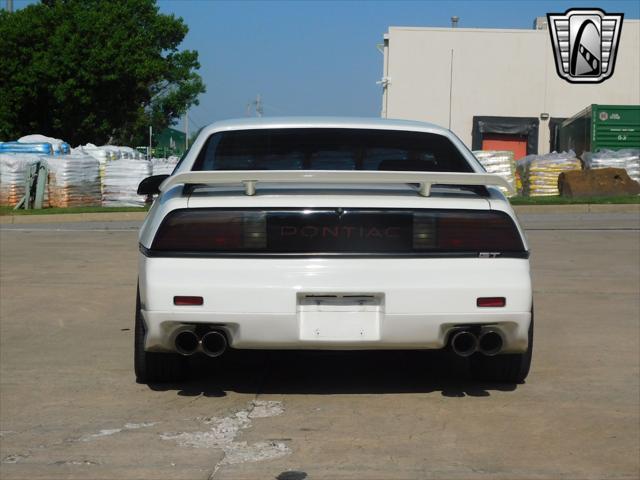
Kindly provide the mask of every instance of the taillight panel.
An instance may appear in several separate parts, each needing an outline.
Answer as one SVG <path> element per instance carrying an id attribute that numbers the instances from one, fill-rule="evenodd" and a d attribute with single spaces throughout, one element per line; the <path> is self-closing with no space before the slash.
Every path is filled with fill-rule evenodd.
<path id="1" fill-rule="evenodd" d="M 507 215 L 501 212 L 483 211 L 479 212 L 469 211 L 437 211 L 425 213 L 416 213 L 414 217 L 419 225 L 421 217 L 425 216 L 433 227 L 429 235 L 429 245 L 422 248 L 444 251 L 466 251 L 489 252 L 517 251 L 524 249 L 520 235 L 511 218 Z"/>
<path id="2" fill-rule="evenodd" d="M 166 217 L 158 231 L 153 243 L 152 249 L 162 251 L 187 251 L 192 252 L 261 250 L 266 248 L 265 213 L 260 211 L 237 211 L 198 209 L 180 210 L 173 212 Z"/>
<path id="3" fill-rule="evenodd" d="M 492 256 L 508 256 L 527 257 L 527 253 L 515 223 L 506 213 L 497 211 L 458 210 L 446 209 L 342 209 L 328 208 L 306 209 L 246 209 L 242 210 L 202 208 L 172 211 L 163 221 L 150 248 L 144 252 L 150 255 L 328 255 L 446 256 L 481 256 L 489 251 Z"/>

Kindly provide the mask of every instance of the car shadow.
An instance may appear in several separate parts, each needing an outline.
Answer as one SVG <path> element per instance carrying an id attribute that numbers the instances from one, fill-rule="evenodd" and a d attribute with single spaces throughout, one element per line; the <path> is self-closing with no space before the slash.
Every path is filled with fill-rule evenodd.
<path id="1" fill-rule="evenodd" d="M 229 350 L 222 357 L 213 359 L 198 355 L 190 357 L 190 375 L 188 380 L 176 384 L 156 383 L 148 385 L 153 391 L 175 391 L 181 396 L 223 397 L 228 392 L 260 394 L 313 394 L 317 395 L 346 394 L 430 393 L 437 392 L 446 397 L 486 397 L 493 391 L 507 392 L 516 390 L 517 383 L 493 383 L 474 380 L 469 376 L 468 360 L 457 356 L 448 351 L 249 351 Z"/>

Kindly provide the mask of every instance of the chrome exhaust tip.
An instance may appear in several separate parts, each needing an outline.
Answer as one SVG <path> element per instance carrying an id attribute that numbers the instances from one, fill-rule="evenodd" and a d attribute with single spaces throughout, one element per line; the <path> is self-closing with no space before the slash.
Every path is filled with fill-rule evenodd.
<path id="1" fill-rule="evenodd" d="M 212 330 L 203 335 L 201 341 L 202 351 L 210 357 L 217 357 L 223 354 L 227 347 L 227 340 L 225 334 L 221 332 L 216 330 Z"/>
<path id="2" fill-rule="evenodd" d="M 177 352 L 181 354 L 186 356 L 191 355 L 196 352 L 198 347 L 199 343 L 198 339 L 194 332 L 189 330 L 186 330 L 179 332 L 175 339 L 175 347 Z"/>
<path id="3" fill-rule="evenodd" d="M 483 354 L 487 356 L 493 356 L 498 354 L 502 349 L 504 345 L 504 341 L 502 335 L 498 331 L 494 330 L 483 330 L 480 335 L 478 341 L 478 350 Z"/>
<path id="4" fill-rule="evenodd" d="M 458 355 L 462 357 L 467 357 L 475 353 L 478 347 L 478 340 L 476 336 L 472 332 L 465 330 L 460 330 L 454 334 L 451 340 L 451 346 L 454 352 Z"/>

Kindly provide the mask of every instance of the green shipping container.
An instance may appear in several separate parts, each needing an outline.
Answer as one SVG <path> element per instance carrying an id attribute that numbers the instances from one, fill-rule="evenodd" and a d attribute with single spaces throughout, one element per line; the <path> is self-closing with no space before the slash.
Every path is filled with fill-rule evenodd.
<path id="1" fill-rule="evenodd" d="M 586 151 L 594 152 L 605 149 L 616 150 L 627 148 L 640 148 L 640 105 L 601 105 L 593 104 L 562 123 L 558 133 L 560 151 L 574 150 L 579 155 Z"/>

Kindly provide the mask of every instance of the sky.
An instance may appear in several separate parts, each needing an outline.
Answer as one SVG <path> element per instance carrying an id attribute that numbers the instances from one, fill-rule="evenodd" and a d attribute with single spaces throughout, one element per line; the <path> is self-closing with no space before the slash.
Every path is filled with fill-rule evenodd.
<path id="1" fill-rule="evenodd" d="M 460 16 L 459 27 L 474 28 L 532 28 L 534 17 L 578 7 L 598 7 L 608 12 L 623 12 L 626 18 L 640 18 L 640 0 L 618 0 L 591 2 L 541 1 L 307 1 L 276 1 L 158 0 L 160 10 L 183 18 L 189 27 L 189 32 L 181 47 L 198 50 L 201 66 L 200 72 L 208 91 L 200 97 L 200 104 L 189 111 L 190 131 L 217 120 L 246 116 L 248 103 L 260 94 L 263 100 L 265 116 L 302 115 L 380 116 L 381 87 L 375 83 L 382 77 L 383 58 L 377 48 L 389 26 L 449 27 L 451 15 Z M 34 0 L 14 0 L 14 8 L 20 8 Z"/>

